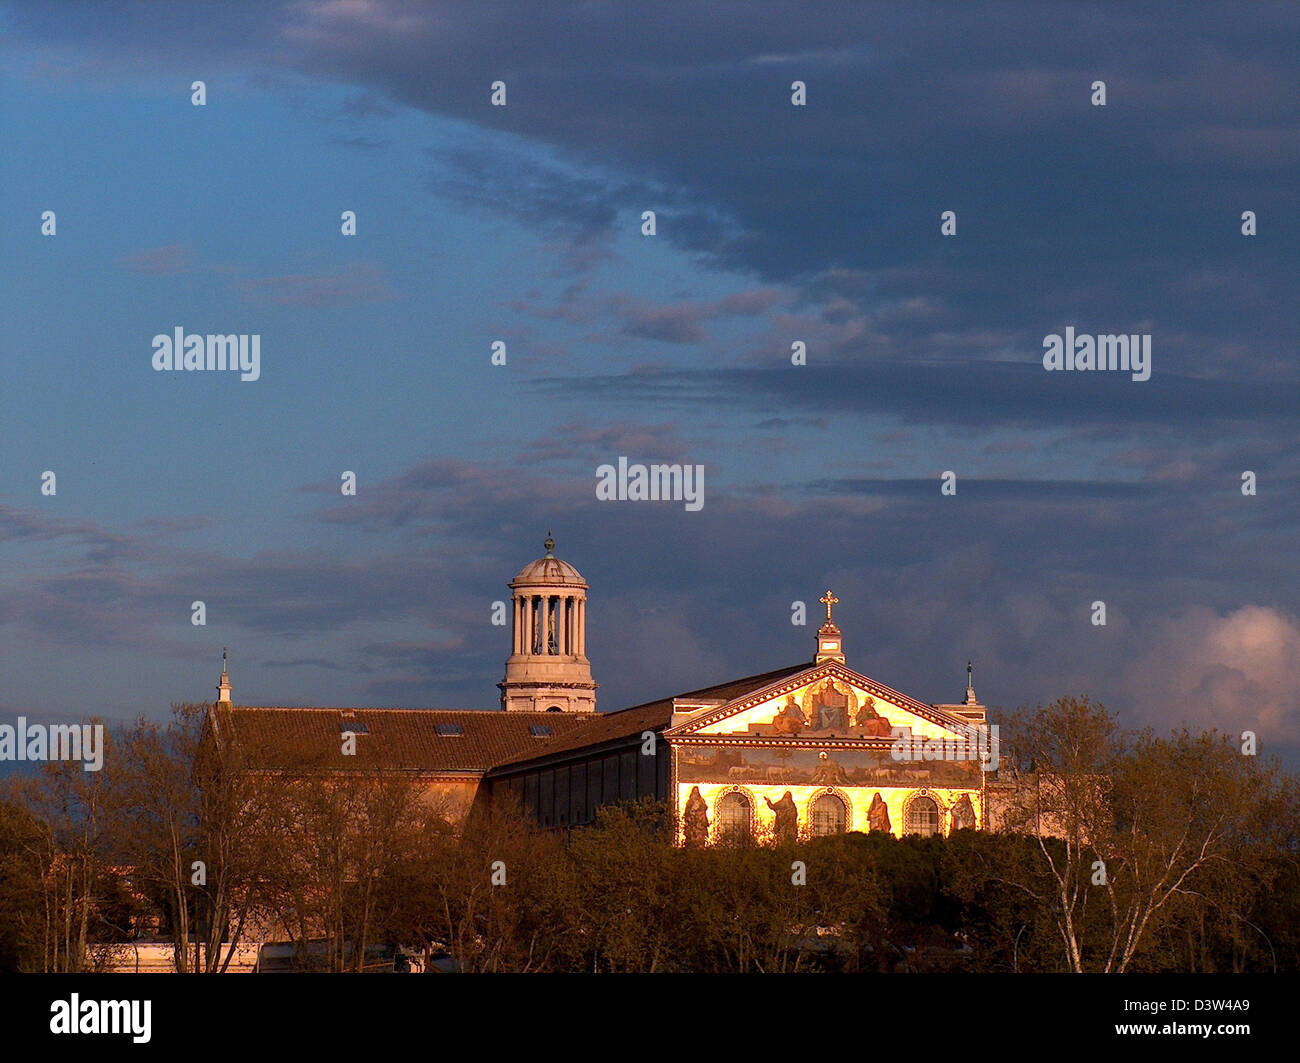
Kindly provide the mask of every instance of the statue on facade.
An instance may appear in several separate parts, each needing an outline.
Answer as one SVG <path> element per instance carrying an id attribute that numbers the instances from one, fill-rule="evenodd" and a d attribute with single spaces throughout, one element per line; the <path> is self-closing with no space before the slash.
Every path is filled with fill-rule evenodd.
<path id="1" fill-rule="evenodd" d="M 685 805 L 683 820 L 685 840 L 687 844 L 704 846 L 708 842 L 709 830 L 709 821 L 707 804 L 697 786 L 692 788 Z"/>
<path id="2" fill-rule="evenodd" d="M 865 729 L 871 737 L 892 737 L 891 726 L 887 718 L 880 714 L 875 710 L 873 697 L 867 696 L 857 714 L 855 721 L 856 726 Z"/>
<path id="3" fill-rule="evenodd" d="M 787 697 L 787 702 L 773 719 L 771 723 L 776 734 L 798 735 L 807 722 L 805 715 L 798 705 L 793 694 Z"/>
<path id="4" fill-rule="evenodd" d="M 829 677 L 814 693 L 812 697 L 813 710 L 812 714 L 813 728 L 817 730 L 837 729 L 848 726 L 848 719 L 850 695 L 847 691 L 840 691 Z"/>
<path id="5" fill-rule="evenodd" d="M 791 793 L 788 789 L 781 799 L 774 804 L 768 797 L 763 798 L 767 805 L 775 814 L 773 833 L 777 841 L 781 843 L 793 843 L 797 838 L 797 809 Z"/>
<path id="6" fill-rule="evenodd" d="M 867 817 L 870 830 L 888 833 L 892 832 L 892 827 L 887 805 L 883 800 L 881 794 L 877 790 L 869 807 Z"/>

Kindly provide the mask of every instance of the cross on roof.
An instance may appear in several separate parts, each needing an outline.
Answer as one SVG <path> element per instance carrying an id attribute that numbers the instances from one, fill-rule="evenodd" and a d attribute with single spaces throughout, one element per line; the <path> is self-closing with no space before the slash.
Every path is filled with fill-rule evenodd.
<path id="1" fill-rule="evenodd" d="M 827 615 L 826 619 L 828 623 L 832 622 L 832 606 L 841 600 L 834 596 L 832 591 L 828 589 L 825 595 L 818 600 L 826 605 Z"/>

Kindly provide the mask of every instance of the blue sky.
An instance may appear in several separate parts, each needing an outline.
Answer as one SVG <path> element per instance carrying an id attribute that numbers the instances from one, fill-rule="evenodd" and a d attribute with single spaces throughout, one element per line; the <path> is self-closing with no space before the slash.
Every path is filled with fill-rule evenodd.
<path id="1" fill-rule="evenodd" d="M 589 651 L 607 710 L 809 658 L 813 628 L 790 625 L 790 605 L 835 587 L 850 666 L 925 700 L 957 699 L 970 656 L 983 700 L 1007 708 L 1087 692 L 1136 725 L 1256 728 L 1266 748 L 1300 750 L 1300 582 L 1297 578 L 1296 173 L 1300 155 L 1293 5 L 1150 5 L 430 4 L 340 0 L 256 5 L 0 4 L 0 304 L 4 365 L 0 423 L 0 712 L 161 716 L 170 701 L 209 698 L 226 644 L 240 703 L 493 707 L 510 638 L 489 615 L 549 531 L 591 584 Z M 1152 334 L 1152 379 L 1044 372 L 1041 340 L 1065 329 Z M 151 370 L 151 338 L 175 328 L 262 336 L 261 379 Z M 704 464 L 706 506 L 596 501 L 595 468 L 619 458 Z M 341 471 L 358 473 L 357 498 L 338 494 Z M 58 236 L 40 235 L 41 211 L 57 211 Z M 358 236 L 340 235 L 341 211 L 357 211 Z M 507 81 L 507 107 L 488 105 L 495 79 Z M 957 236 L 939 235 L 941 211 L 957 212 Z M 794 79 L 807 82 L 808 106 L 789 105 Z M 1242 470 L 1258 473 L 1258 496 L 1240 494 Z M 645 209 L 658 212 L 658 236 L 639 234 Z M 508 366 L 489 364 L 494 339 L 507 342 Z M 957 496 L 939 494 L 942 471 L 958 473 Z M 794 339 L 808 343 L 808 365 L 789 364 Z M 207 626 L 189 623 L 193 599 L 206 601 Z M 45 469 L 57 472 L 58 495 L 39 494 Z M 190 105 L 193 80 L 206 81 L 207 106 Z M 1258 214 L 1258 236 L 1240 234 L 1246 209 Z M 1089 622 L 1096 599 L 1108 603 L 1104 629 Z M 1089 103 L 1096 79 L 1107 82 L 1106 107 Z"/>

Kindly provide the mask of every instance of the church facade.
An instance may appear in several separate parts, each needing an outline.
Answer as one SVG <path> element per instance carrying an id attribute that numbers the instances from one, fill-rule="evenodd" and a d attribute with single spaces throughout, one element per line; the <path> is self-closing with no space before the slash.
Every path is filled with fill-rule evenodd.
<path id="1" fill-rule="evenodd" d="M 827 620 L 818 633 L 818 653 L 812 664 L 722 704 L 703 699 L 681 699 L 665 738 L 670 742 L 680 841 L 703 844 L 734 834 L 780 840 L 850 831 L 927 835 L 987 825 L 989 769 L 995 766 L 996 746 L 987 740 L 985 712 L 968 685 L 968 700 L 960 705 L 924 704 L 847 667 L 829 605 L 835 599 L 829 590 Z"/>
<path id="2" fill-rule="evenodd" d="M 294 772 L 306 765 L 336 771 L 402 772 L 445 801 L 453 815 L 464 815 L 507 794 L 543 828 L 565 829 L 591 822 L 601 806 L 629 800 L 660 800 L 676 810 L 678 842 L 709 845 L 739 835 L 774 841 L 849 831 L 930 834 L 988 825 L 991 769 L 996 768 L 996 740 L 990 743 L 985 708 L 976 700 L 968 671 L 966 698 L 959 704 L 926 704 L 848 668 L 829 590 L 822 599 L 826 609 L 813 660 L 613 712 L 596 711 L 596 685 L 586 653 L 587 583 L 573 566 L 555 557 L 549 537 L 545 556 L 527 566 L 512 581 L 512 642 L 496 710 L 255 707 L 234 705 L 226 666 L 209 719 L 218 748 L 238 748 L 241 763 L 259 771 Z"/>

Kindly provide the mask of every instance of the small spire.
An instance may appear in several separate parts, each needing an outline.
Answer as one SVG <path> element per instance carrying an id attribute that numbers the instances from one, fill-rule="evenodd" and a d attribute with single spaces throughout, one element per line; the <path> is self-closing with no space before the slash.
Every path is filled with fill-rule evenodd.
<path id="1" fill-rule="evenodd" d="M 227 662 L 228 656 L 227 649 L 223 647 L 222 671 L 218 688 L 218 704 L 229 704 L 231 700 L 230 694 L 231 690 L 230 681 L 228 673 Z"/>
<path id="2" fill-rule="evenodd" d="M 978 703 L 973 686 L 973 670 L 972 663 L 968 658 L 967 667 L 967 677 L 966 704 L 971 705 L 977 705 Z"/>
<path id="3" fill-rule="evenodd" d="M 550 532 L 548 530 L 548 536 L 544 544 L 546 551 L 545 558 L 554 558 L 553 551 L 555 546 L 555 542 Z"/>

